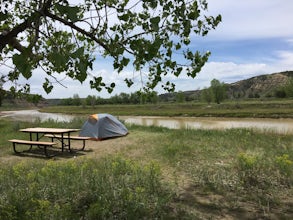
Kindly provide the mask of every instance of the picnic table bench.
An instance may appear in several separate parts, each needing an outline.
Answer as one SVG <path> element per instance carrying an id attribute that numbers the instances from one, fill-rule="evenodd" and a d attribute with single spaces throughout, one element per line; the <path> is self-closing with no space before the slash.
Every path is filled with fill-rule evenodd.
<path id="1" fill-rule="evenodd" d="M 30 148 L 27 150 L 30 151 L 32 147 L 33 145 L 34 147 L 34 145 L 39 147 L 43 147 L 44 148 L 44 152 L 47 157 L 49 157 L 48 153 L 47 152 L 47 147 L 51 147 L 56 144 L 55 142 L 51 142 L 37 141 L 32 141 L 16 139 L 12 139 L 8 141 L 11 142 L 12 142 L 14 151 L 16 153 L 22 153 L 16 150 L 16 144 L 23 145 L 30 145 Z"/>
<path id="2" fill-rule="evenodd" d="M 60 140 L 61 138 L 65 139 L 78 140 L 83 141 L 83 145 L 81 149 L 78 150 L 84 150 L 85 146 L 86 140 L 88 140 L 91 138 L 89 137 L 73 136 L 72 135 L 70 136 L 63 135 L 63 138 L 61 135 L 47 134 L 46 133 L 45 137 L 51 138 L 51 139 L 53 143 L 54 139 L 56 139 Z"/>

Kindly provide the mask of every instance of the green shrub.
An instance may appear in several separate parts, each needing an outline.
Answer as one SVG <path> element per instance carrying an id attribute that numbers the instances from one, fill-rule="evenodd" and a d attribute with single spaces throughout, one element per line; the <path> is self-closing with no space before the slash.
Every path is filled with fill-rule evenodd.
<path id="1" fill-rule="evenodd" d="M 281 171 L 287 175 L 288 175 L 292 174 L 293 170 L 292 172 L 293 165 L 293 161 L 289 159 L 289 155 L 288 154 L 284 154 L 281 156 L 277 156 L 276 158 L 276 162 L 279 167 Z"/>
<path id="2" fill-rule="evenodd" d="M 162 185 L 160 178 L 160 170 L 158 165 L 151 163 L 144 165 L 140 165 L 132 161 L 118 157 L 112 158 L 108 157 L 99 161 L 91 159 L 75 160 L 65 162 L 49 161 L 44 164 L 39 162 L 33 163 L 19 163 L 11 167 L 7 167 L 0 170 L 0 192 L 1 196 L 0 203 L 1 210 L 0 219 L 42 219 L 130 219 L 153 218 L 159 218 L 165 215 L 164 208 L 168 203 L 169 195 Z"/>

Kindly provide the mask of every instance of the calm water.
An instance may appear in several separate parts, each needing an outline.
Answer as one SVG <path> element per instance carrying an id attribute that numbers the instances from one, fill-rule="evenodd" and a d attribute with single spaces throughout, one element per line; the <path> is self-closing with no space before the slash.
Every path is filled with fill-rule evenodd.
<path id="1" fill-rule="evenodd" d="M 293 119 L 266 119 L 244 118 L 222 118 L 190 117 L 144 117 L 124 116 L 119 118 L 130 124 L 135 124 L 147 126 L 159 126 L 166 127 L 174 129 L 182 128 L 191 129 L 220 129 L 243 128 L 249 128 L 256 129 L 264 131 L 269 131 L 278 133 L 289 134 L 293 134 Z"/>
<path id="2" fill-rule="evenodd" d="M 293 119 L 266 119 L 244 118 L 222 118 L 178 117 L 166 117 L 134 116 L 121 116 L 118 118 L 128 124 L 134 124 L 148 126 L 160 126 L 169 128 L 174 129 L 184 128 L 189 129 L 220 129 L 243 128 L 249 128 L 279 133 L 288 134 L 293 134 Z M 1 112 L 0 117 L 7 117 L 22 121 L 28 121 L 32 122 L 36 120 L 45 121 L 50 119 L 55 121 L 62 122 L 62 121 L 67 122 L 71 121 L 75 116 L 63 114 L 50 113 L 46 113 L 40 112 L 36 110 L 22 110 L 18 111 L 9 111 Z"/>
<path id="3" fill-rule="evenodd" d="M 35 122 L 33 121 L 39 120 L 42 122 L 49 120 L 52 120 L 60 122 L 69 122 L 75 117 L 71 115 L 60 114 L 54 113 L 46 113 L 40 112 L 37 110 L 19 110 L 17 111 L 5 111 L 1 112 L 0 117 L 6 117 L 11 118 L 15 120 L 22 121 Z"/>

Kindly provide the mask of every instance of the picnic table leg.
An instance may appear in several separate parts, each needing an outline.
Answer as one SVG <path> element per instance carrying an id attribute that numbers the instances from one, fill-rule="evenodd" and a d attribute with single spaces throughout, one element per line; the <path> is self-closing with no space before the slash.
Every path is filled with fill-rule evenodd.
<path id="1" fill-rule="evenodd" d="M 30 151 L 32 149 L 33 145 L 30 145 L 30 148 L 27 150 Z M 32 141 L 32 133 L 30 133 L 30 141 Z M 19 152 L 18 151 L 18 153 L 19 153 Z"/>
<path id="2" fill-rule="evenodd" d="M 83 151 L 85 147 L 85 144 L 86 140 L 83 140 L 83 146 L 81 150 Z"/>
<path id="3" fill-rule="evenodd" d="M 62 152 L 64 152 L 64 144 L 65 146 L 64 140 L 64 136 L 62 132 L 61 134 L 61 142 L 62 148 Z"/>
<path id="4" fill-rule="evenodd" d="M 71 152 L 71 148 L 70 143 L 71 145 L 70 136 L 70 132 L 68 132 L 68 146 L 69 152 Z"/>
<path id="5" fill-rule="evenodd" d="M 32 133 L 30 131 L 30 141 L 32 141 Z M 31 150 L 32 149 L 32 145 L 30 145 L 30 149 L 28 150 Z"/>
<path id="6" fill-rule="evenodd" d="M 46 157 L 52 157 L 48 154 L 47 150 L 47 146 L 44 146 L 44 153 Z"/>
<path id="7" fill-rule="evenodd" d="M 19 153 L 21 153 L 16 150 L 16 143 L 13 142 L 13 146 L 14 152 L 18 154 Z"/>
<path id="8" fill-rule="evenodd" d="M 16 143 L 15 142 L 11 143 L 13 144 L 13 149 L 16 154 L 20 154 L 21 152 L 19 151 L 16 150 Z M 33 145 L 30 145 L 30 148 L 28 150 L 22 151 L 23 152 L 26 152 L 31 151 Z"/>

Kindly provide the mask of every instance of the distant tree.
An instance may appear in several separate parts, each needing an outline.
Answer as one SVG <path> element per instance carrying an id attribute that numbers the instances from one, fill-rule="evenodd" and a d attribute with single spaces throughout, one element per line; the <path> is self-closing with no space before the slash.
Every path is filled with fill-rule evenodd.
<path id="1" fill-rule="evenodd" d="M 129 104 L 130 102 L 130 95 L 126 93 L 123 92 L 119 94 L 120 103 L 125 104 Z"/>
<path id="2" fill-rule="evenodd" d="M 285 98 L 286 96 L 286 92 L 284 88 L 280 88 L 276 89 L 274 93 L 275 93 L 275 97 L 278 98 Z"/>
<path id="3" fill-rule="evenodd" d="M 176 102 L 181 103 L 185 101 L 185 96 L 183 92 L 181 91 L 179 91 L 175 93 L 175 98 Z"/>
<path id="4" fill-rule="evenodd" d="M 286 93 L 286 97 L 293 97 L 293 78 L 291 77 L 288 81 L 284 87 L 285 93 Z"/>
<path id="5" fill-rule="evenodd" d="M 3 77 L 0 77 L 0 106 L 1 108 L 2 104 L 5 94 L 5 90 L 3 90 L 3 85 L 4 81 Z"/>
<path id="6" fill-rule="evenodd" d="M 40 101 L 42 98 L 42 96 L 37 94 L 29 94 L 26 96 L 26 100 L 29 102 L 34 103 L 32 104 L 37 105 Z"/>
<path id="7" fill-rule="evenodd" d="M 78 94 L 74 94 L 73 97 L 73 105 L 78 106 L 82 104 L 81 100 Z"/>
<path id="8" fill-rule="evenodd" d="M 213 96 L 211 88 L 204 88 L 201 93 L 201 99 L 205 101 L 209 104 L 212 102 L 213 98 Z"/>
<path id="9" fill-rule="evenodd" d="M 2 103 L 4 99 L 5 93 L 5 92 L 1 87 L 0 89 L 0 108 L 2 105 Z"/>
<path id="10" fill-rule="evenodd" d="M 211 84 L 210 88 L 212 92 L 213 98 L 214 101 L 218 104 L 219 104 L 225 99 L 226 93 L 226 88 L 225 84 L 220 82 L 219 80 L 215 79 L 214 78 L 211 82 Z"/>
<path id="11" fill-rule="evenodd" d="M 159 99 L 157 92 L 153 91 L 147 93 L 147 98 L 148 102 L 154 104 L 158 103 Z"/>
<path id="12" fill-rule="evenodd" d="M 88 95 L 85 100 L 86 101 L 86 105 L 89 105 L 93 107 L 96 105 L 96 100 L 97 100 L 95 96 Z"/>
<path id="13" fill-rule="evenodd" d="M 106 99 L 103 98 L 99 96 L 97 96 L 96 99 L 96 104 L 107 104 L 107 103 Z"/>
<path id="14" fill-rule="evenodd" d="M 138 91 L 130 94 L 130 99 L 132 104 L 139 104 L 140 102 L 140 98 L 139 94 L 140 94 Z"/>
<path id="15" fill-rule="evenodd" d="M 73 105 L 73 99 L 71 98 L 64 98 L 66 99 L 62 99 L 60 103 L 60 105 L 64 105 L 69 106 Z"/>
<path id="16" fill-rule="evenodd" d="M 248 98 L 254 98 L 254 95 L 251 91 L 248 95 Z"/>

